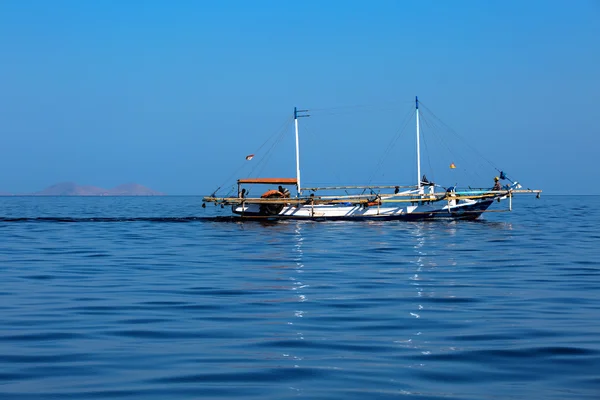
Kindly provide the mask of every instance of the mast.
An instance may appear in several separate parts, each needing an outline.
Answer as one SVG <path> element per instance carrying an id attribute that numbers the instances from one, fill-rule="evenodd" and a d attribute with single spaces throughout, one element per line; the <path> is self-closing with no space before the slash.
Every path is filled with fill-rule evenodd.
<path id="1" fill-rule="evenodd" d="M 416 95 L 415 99 L 416 109 L 416 140 L 417 162 L 417 188 L 420 194 L 422 192 L 421 179 L 420 155 L 420 132 L 419 117 L 418 98 Z"/>
<path id="2" fill-rule="evenodd" d="M 294 106 L 294 112 L 295 134 L 296 158 L 296 168 L 297 190 L 297 196 L 300 197 L 301 193 L 300 167 L 299 148 L 299 139 L 298 122 L 298 118 L 302 117 L 306 117 L 310 116 L 306 114 L 304 115 L 299 115 L 299 113 L 304 113 L 309 110 L 298 110 Z"/>
<path id="3" fill-rule="evenodd" d="M 296 168 L 297 188 L 297 192 L 298 198 L 301 194 L 300 175 L 299 152 L 299 144 L 298 121 L 298 112 L 296 107 L 294 107 L 294 112 L 295 134 L 295 139 L 296 161 Z"/>

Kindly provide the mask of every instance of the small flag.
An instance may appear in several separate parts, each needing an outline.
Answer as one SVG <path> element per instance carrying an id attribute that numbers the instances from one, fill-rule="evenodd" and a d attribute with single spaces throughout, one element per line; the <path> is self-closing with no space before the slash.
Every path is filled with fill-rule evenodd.
<path id="1" fill-rule="evenodd" d="M 254 156 L 254 154 L 249 154 L 251 155 L 246 156 L 246 160 L 251 160 Z"/>
<path id="2" fill-rule="evenodd" d="M 455 169 L 456 167 L 454 163 L 451 163 L 449 167 L 451 169 Z"/>

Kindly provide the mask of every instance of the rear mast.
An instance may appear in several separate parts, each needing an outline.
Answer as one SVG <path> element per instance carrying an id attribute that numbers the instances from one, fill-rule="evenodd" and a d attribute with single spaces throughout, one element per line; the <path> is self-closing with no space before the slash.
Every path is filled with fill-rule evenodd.
<path id="1" fill-rule="evenodd" d="M 417 188 L 419 193 L 423 193 L 422 188 L 421 181 L 421 177 L 420 154 L 420 136 L 419 113 L 419 109 L 418 96 L 415 97 L 416 113 L 415 111 L 416 117 L 416 141 L 417 163 Z"/>
<path id="2" fill-rule="evenodd" d="M 297 189 L 297 197 L 301 197 L 301 190 L 300 169 L 299 146 L 299 137 L 298 122 L 298 118 L 302 117 L 306 117 L 310 116 L 306 114 L 304 115 L 299 115 L 299 113 L 304 113 L 309 110 L 298 110 L 294 106 L 294 112 L 295 134 L 295 139 L 296 161 L 296 167 Z"/>

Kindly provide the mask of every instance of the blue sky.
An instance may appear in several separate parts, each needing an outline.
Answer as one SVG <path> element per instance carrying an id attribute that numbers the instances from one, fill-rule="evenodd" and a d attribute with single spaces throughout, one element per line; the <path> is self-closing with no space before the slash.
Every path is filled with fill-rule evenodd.
<path id="1" fill-rule="evenodd" d="M 429 158 L 424 155 L 423 170 L 441 184 L 491 185 L 496 166 L 527 186 L 553 194 L 577 192 L 600 194 L 596 180 L 600 135 L 597 117 L 600 97 L 600 2 L 592 0 L 564 1 L 302 1 L 221 1 L 64 1 L 4 0 L 0 4 L 0 191 L 16 193 L 32 192 L 62 181 L 107 187 L 133 181 L 170 194 L 204 194 L 212 192 L 238 170 L 240 178 L 254 171 L 263 154 L 256 150 L 290 118 L 294 106 L 311 109 L 311 117 L 300 120 L 303 185 L 339 183 L 411 183 L 415 180 L 413 128 L 411 124 L 389 152 L 388 147 L 410 111 L 415 95 L 463 139 L 427 131 L 432 125 L 423 126 Z M 261 172 L 263 176 L 294 176 L 293 132 L 291 124 Z M 256 152 L 256 159 L 246 163 L 244 156 Z M 434 147 L 445 140 L 447 153 Z M 457 170 L 447 168 L 449 161 L 457 163 Z"/>

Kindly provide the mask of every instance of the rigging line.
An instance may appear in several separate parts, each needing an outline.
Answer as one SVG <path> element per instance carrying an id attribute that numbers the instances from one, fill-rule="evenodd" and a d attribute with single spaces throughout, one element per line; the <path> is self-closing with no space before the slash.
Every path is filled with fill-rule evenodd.
<path id="1" fill-rule="evenodd" d="M 220 189 L 226 184 L 235 176 L 239 173 L 239 172 L 245 165 L 243 164 L 235 170 L 218 188 L 214 191 L 212 195 L 215 196 Z"/>
<path id="2" fill-rule="evenodd" d="M 385 158 L 391 151 L 394 148 L 400 137 L 405 131 L 408 125 L 412 119 L 415 115 L 415 111 L 416 110 L 412 109 L 412 105 L 411 103 L 411 108 L 407 113 L 404 122 L 397 135 L 393 140 L 386 150 L 386 154 L 382 158 L 380 161 L 379 165 L 381 166 L 382 165 Z"/>
<path id="3" fill-rule="evenodd" d="M 401 104 L 406 104 L 410 103 L 412 104 L 414 102 L 400 101 L 388 101 L 390 102 L 385 102 L 377 104 L 367 104 L 357 105 L 341 106 L 333 107 L 315 108 L 311 108 L 311 112 L 316 111 L 320 111 L 337 110 L 341 109 L 360 108 L 375 107 L 379 107 L 383 104 L 385 104 L 391 106 L 392 104 L 396 105 Z"/>
<path id="4" fill-rule="evenodd" d="M 302 132 L 303 131 L 304 132 L 303 137 L 315 138 L 319 137 L 318 133 L 314 130 L 309 121 L 303 124 Z M 329 166 L 328 170 L 332 173 L 337 180 L 337 184 L 342 181 L 339 169 L 335 169 Z M 339 168 L 340 163 L 338 163 L 333 164 Z M 305 183 L 306 181 L 306 176 L 304 179 Z M 312 108 L 311 111 L 312 113 Z"/>
<path id="5" fill-rule="evenodd" d="M 302 130 L 303 134 L 302 135 L 303 137 L 316 138 L 320 137 L 313 129 L 313 128 L 310 123 L 311 122 L 307 122 L 303 124 Z M 332 172 L 337 180 L 338 184 L 341 180 L 341 177 L 339 173 L 339 170 L 334 170 L 333 168 L 329 168 L 330 172 Z M 311 108 L 311 112 L 312 114 L 312 110 Z M 337 163 L 334 165 L 338 165 Z"/>
<path id="6" fill-rule="evenodd" d="M 311 111 L 311 118 L 307 118 L 306 120 L 302 125 L 300 135 L 300 142 L 306 144 L 311 144 L 311 139 L 323 137 L 323 135 L 319 135 L 317 131 L 313 130 L 310 120 L 312 117 L 312 108 Z M 311 152 L 306 150 L 302 153 L 306 154 Z M 306 175 L 303 179 L 304 182 L 308 182 L 307 181 Z M 302 186 L 308 186 L 306 184 Z M 323 147 L 322 145 L 318 147 Z M 306 146 L 309 147 L 311 146 Z"/>
<path id="7" fill-rule="evenodd" d="M 367 186 L 371 184 L 376 174 L 383 164 L 384 161 L 395 146 L 400 137 L 404 132 L 408 124 L 412 118 L 415 114 L 415 110 L 411 107 L 407 113 L 405 117 L 404 122 L 401 127 L 392 138 L 386 149 L 383 154 L 380 158 L 376 166 L 367 183 Z"/>
<path id="8" fill-rule="evenodd" d="M 381 112 L 388 112 L 391 110 L 397 110 L 397 107 L 388 106 L 388 107 L 375 108 L 359 110 L 355 109 L 338 111 L 329 111 L 313 113 L 312 116 L 330 116 L 356 114 L 360 113 L 363 114 Z"/>
<path id="9" fill-rule="evenodd" d="M 466 164 L 470 164 L 470 163 L 466 158 L 462 156 L 462 153 L 455 153 L 452 149 L 452 148 L 448 143 L 445 138 L 445 135 L 440 134 L 439 139 L 441 143 L 445 146 L 449 153 L 452 157 L 457 157 L 457 156 Z M 451 128 L 438 118 L 436 119 L 446 127 L 446 129 L 451 130 Z M 434 114 L 431 111 L 431 110 L 426 107 L 425 107 L 428 113 L 430 113 L 432 117 L 436 118 Z M 429 122 L 437 127 L 437 124 L 433 121 L 429 121 Z M 460 138 L 458 139 L 465 140 L 459 137 L 456 133 L 454 134 Z"/>
<path id="10" fill-rule="evenodd" d="M 235 194 L 236 189 L 235 185 L 232 185 L 230 189 L 224 197 L 234 197 L 233 194 L 234 192 Z"/>
<path id="11" fill-rule="evenodd" d="M 437 120 L 443 125 L 448 128 L 451 133 L 452 133 L 467 144 L 471 149 L 473 152 L 486 161 L 495 169 L 498 171 L 500 171 L 490 160 L 485 157 L 466 140 L 453 129 L 442 121 L 439 117 L 438 117 L 425 105 L 423 105 L 426 110 Z"/>
<path id="12" fill-rule="evenodd" d="M 422 113 L 422 120 L 425 126 L 429 128 L 429 133 L 434 137 L 434 141 L 442 143 L 443 147 L 444 145 L 449 152 L 452 156 L 452 152 L 447 144 L 441 138 L 438 131 L 439 129 L 437 125 L 427 117 L 425 113 Z M 431 165 L 429 155 L 428 156 L 428 161 L 431 169 Z M 427 141 L 428 140 L 424 140 L 425 145 L 427 148 Z M 432 179 L 435 180 L 435 176 L 433 176 Z M 429 136 L 426 137 L 429 138 Z M 425 139 L 425 135 L 424 138 Z"/>
<path id="13" fill-rule="evenodd" d="M 338 184 L 343 181 L 340 172 L 341 163 L 334 163 L 335 167 L 329 166 L 328 169 L 334 176 L 337 183 L 330 184 L 334 186 Z M 309 122 L 306 122 L 303 126 L 302 131 L 306 133 L 302 136 L 313 138 L 317 138 L 319 137 L 317 132 L 313 130 L 313 128 Z M 304 181 L 307 182 L 307 178 L 305 176 Z M 346 191 L 347 195 L 349 193 Z"/>
<path id="14" fill-rule="evenodd" d="M 487 167 L 480 163 L 481 159 L 482 158 L 478 158 L 479 162 L 473 162 L 478 167 L 471 170 L 466 167 L 464 167 L 474 164 L 461 155 L 463 153 L 457 153 L 452 150 L 451 146 L 449 146 L 442 134 L 434 130 L 434 134 L 438 135 L 439 140 L 447 149 L 450 155 L 454 158 L 458 156 L 459 159 L 463 161 L 461 169 L 463 171 L 470 177 L 475 178 L 483 178 L 477 171 L 486 169 Z M 437 128 L 437 123 L 436 125 L 434 121 L 430 121 L 427 117 L 424 120 Z"/>
<path id="15" fill-rule="evenodd" d="M 271 155 L 273 154 L 273 150 L 278 147 L 283 140 L 289 132 L 290 128 L 292 125 L 293 118 L 289 118 L 287 122 L 286 126 L 284 126 L 279 135 L 269 148 L 261 158 L 259 162 L 251 171 L 251 175 L 258 177 L 264 170 L 269 163 Z M 256 170 L 256 174 L 254 174 Z"/>
<path id="16" fill-rule="evenodd" d="M 256 176 L 260 176 L 268 164 L 269 163 L 271 154 L 273 154 L 273 150 L 278 147 L 283 140 L 285 136 L 285 132 L 281 134 L 278 139 L 272 146 L 269 150 L 269 152 L 265 155 L 264 160 L 264 161 L 261 165 L 260 169 L 258 169 Z"/>
<path id="17" fill-rule="evenodd" d="M 255 154 L 259 152 L 271 139 L 277 135 L 281 135 L 280 131 L 284 130 L 289 123 L 292 118 L 288 117 L 286 120 L 279 128 L 275 133 L 268 137 L 254 153 Z M 226 184 L 243 169 L 246 165 L 247 161 L 245 159 L 240 166 L 220 185 L 219 184 L 218 188 L 212 193 L 215 194 Z"/>
<path id="18" fill-rule="evenodd" d="M 367 186 L 371 185 L 375 177 L 375 176 L 382 166 L 384 161 L 395 146 L 406 127 L 406 126 L 411 118 L 409 115 L 406 122 L 399 132 L 392 140 L 378 162 L 367 182 Z M 361 194 L 362 194 L 366 191 L 364 189 Z"/>
<path id="19" fill-rule="evenodd" d="M 256 150 L 254 154 L 256 154 L 265 146 L 268 141 L 274 137 L 279 134 L 280 135 L 282 131 L 284 131 L 293 119 L 293 117 L 289 116 L 273 135 L 272 135 Z"/>
<path id="20" fill-rule="evenodd" d="M 430 179 L 435 180 L 435 173 L 431 163 L 430 155 L 427 144 L 427 139 L 429 138 L 428 133 L 426 137 L 426 134 L 425 136 L 426 130 L 421 130 L 421 132 L 425 149 L 425 154 L 426 154 L 429 167 L 429 169 L 431 172 Z M 428 127 L 429 127 L 427 120 L 423 120 Z M 421 177 L 418 178 L 421 179 Z"/>
<path id="21" fill-rule="evenodd" d="M 443 135 L 439 135 L 440 136 L 437 136 L 438 140 L 445 146 L 449 153 L 452 157 L 457 157 L 463 161 L 466 163 L 464 164 L 469 164 L 468 160 L 467 160 L 459 153 L 455 153 L 444 137 Z M 427 116 L 425 116 L 424 121 L 425 119 L 428 123 L 432 124 L 437 127 L 433 121 L 429 121 Z"/>
<path id="22" fill-rule="evenodd" d="M 286 129 L 282 129 L 279 135 L 269 148 L 250 172 L 250 177 L 257 169 L 257 176 L 262 173 L 262 172 L 268 163 L 272 150 L 282 141 L 286 133 Z"/>
<path id="23" fill-rule="evenodd" d="M 260 157 L 258 161 L 250 170 L 248 175 L 252 176 L 256 170 L 263 166 L 267 163 L 272 149 L 277 146 L 277 145 L 285 134 L 291 124 L 292 119 L 294 118 L 290 117 L 285 120 L 284 125 L 280 126 L 279 130 L 276 135 L 273 135 L 270 139 L 275 138 L 271 144 L 271 145 L 264 154 Z"/>
<path id="24" fill-rule="evenodd" d="M 443 145 L 447 150 L 450 155 L 454 159 L 458 157 L 462 162 L 458 165 L 462 165 L 461 170 L 465 172 L 469 177 L 474 177 L 467 167 L 463 166 L 472 164 L 464 157 L 463 157 L 461 153 L 455 153 L 452 149 L 448 144 L 444 137 L 441 133 L 437 132 L 438 128 L 434 121 L 428 120 L 430 119 L 425 115 L 423 119 L 427 125 L 431 125 L 437 127 L 432 132 L 439 142 L 443 144 Z M 476 175 L 479 176 L 476 172 L 477 170 L 476 168 L 475 171 Z"/>
<path id="25" fill-rule="evenodd" d="M 484 170 L 488 168 L 487 166 L 482 163 L 482 161 L 485 161 L 483 157 L 479 156 L 475 159 L 477 160 L 472 162 L 461 155 L 462 153 L 455 153 L 445 140 L 444 135 L 441 135 L 441 139 L 448 148 L 450 154 L 454 157 L 458 154 L 459 158 L 465 163 L 462 165 L 473 165 L 477 168 L 473 168 L 474 174 L 473 174 L 464 166 L 464 170 L 469 176 L 481 178 L 481 175 L 476 171 Z M 432 121 L 432 123 L 436 123 Z"/>
<path id="26" fill-rule="evenodd" d="M 483 177 L 477 172 L 481 170 L 485 170 L 489 167 L 481 162 L 486 161 L 485 158 L 480 156 L 479 154 L 475 153 L 478 156 L 475 161 L 471 162 L 471 161 L 462 156 L 462 153 L 455 153 L 449 145 L 448 147 L 449 151 L 453 158 L 457 154 L 462 161 L 464 161 L 464 165 L 473 165 L 476 167 L 472 169 L 473 173 L 471 173 L 469 169 L 465 168 L 467 167 L 462 168 L 469 176 L 474 177 L 481 178 Z M 442 134 L 441 140 L 444 140 L 445 145 L 447 143 Z M 458 137 L 461 139 L 463 138 Z"/>

